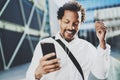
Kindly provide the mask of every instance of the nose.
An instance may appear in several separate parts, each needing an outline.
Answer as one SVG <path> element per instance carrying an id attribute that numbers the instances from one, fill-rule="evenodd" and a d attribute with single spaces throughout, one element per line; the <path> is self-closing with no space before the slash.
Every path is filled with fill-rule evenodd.
<path id="1" fill-rule="evenodd" d="M 71 25 L 70 23 L 69 28 L 70 30 L 74 30 L 75 28 L 72 23 Z"/>

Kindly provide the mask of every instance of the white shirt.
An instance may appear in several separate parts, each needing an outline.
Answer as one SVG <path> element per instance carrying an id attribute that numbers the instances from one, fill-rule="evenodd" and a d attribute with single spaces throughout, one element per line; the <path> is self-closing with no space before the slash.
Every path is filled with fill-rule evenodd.
<path id="1" fill-rule="evenodd" d="M 85 79 L 86 80 L 88 80 L 88 77 L 91 71 L 93 74 L 93 75 L 100 79 L 105 79 L 107 77 L 107 73 L 109 66 L 109 61 L 110 47 L 111 46 L 107 45 L 107 48 L 104 50 L 98 46 L 97 50 L 91 43 L 90 43 L 82 39 L 79 39 L 77 36 L 70 42 L 65 41 L 59 34 L 56 35 L 56 39 L 59 39 L 67 46 L 79 63 L 81 65 Z M 60 58 L 60 61 L 61 69 L 57 71 L 49 73 L 44 75 L 40 80 L 82 80 L 82 78 L 80 74 L 77 69 L 68 56 L 63 49 L 54 39 L 50 38 L 47 38 L 40 41 L 39 42 L 36 47 L 34 53 L 31 64 L 30 65 L 26 75 L 26 79 L 29 80 L 35 80 L 34 74 L 35 70 L 37 67 L 40 61 L 40 59 L 43 55 L 42 54 L 41 45 L 40 47 L 40 42 L 50 42 L 54 43 L 56 51 L 57 57 L 58 58 Z"/>

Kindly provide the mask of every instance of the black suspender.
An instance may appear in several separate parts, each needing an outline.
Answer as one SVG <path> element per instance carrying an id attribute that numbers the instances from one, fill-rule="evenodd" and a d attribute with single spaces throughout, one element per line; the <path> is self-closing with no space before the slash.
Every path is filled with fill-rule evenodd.
<path id="1" fill-rule="evenodd" d="M 81 75 L 83 79 L 84 80 L 84 77 L 82 69 L 80 65 L 76 59 L 73 55 L 72 53 L 67 47 L 60 39 L 56 40 L 55 40 L 55 36 L 52 37 L 52 38 L 60 44 L 63 49 L 64 49 L 71 60 L 78 70 Z"/>

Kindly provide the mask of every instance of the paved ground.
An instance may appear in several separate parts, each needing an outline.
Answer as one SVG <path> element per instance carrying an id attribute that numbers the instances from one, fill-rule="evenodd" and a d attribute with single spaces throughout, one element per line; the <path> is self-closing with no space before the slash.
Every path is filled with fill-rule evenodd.
<path id="1" fill-rule="evenodd" d="M 5 71 L 0 71 L 0 80 L 24 80 L 27 69 L 29 65 L 29 63 L 25 64 L 22 65 L 18 66 L 17 66 Z M 112 52 L 111 55 L 115 58 L 119 60 L 120 60 L 120 53 L 116 52 Z"/>

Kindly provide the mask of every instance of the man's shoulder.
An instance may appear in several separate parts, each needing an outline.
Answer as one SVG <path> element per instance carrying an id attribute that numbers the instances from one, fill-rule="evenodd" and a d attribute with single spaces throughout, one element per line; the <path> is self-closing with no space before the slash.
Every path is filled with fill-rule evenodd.
<path id="1" fill-rule="evenodd" d="M 90 44 L 90 42 L 88 42 L 88 41 L 84 39 L 78 38 L 77 40 L 82 43 Z"/>
<path id="2" fill-rule="evenodd" d="M 93 44 L 84 39 L 78 38 L 78 42 L 81 44 L 89 46 L 93 46 Z"/>

